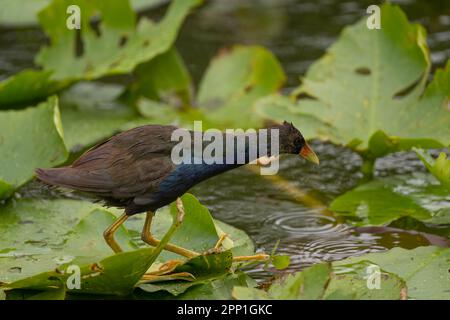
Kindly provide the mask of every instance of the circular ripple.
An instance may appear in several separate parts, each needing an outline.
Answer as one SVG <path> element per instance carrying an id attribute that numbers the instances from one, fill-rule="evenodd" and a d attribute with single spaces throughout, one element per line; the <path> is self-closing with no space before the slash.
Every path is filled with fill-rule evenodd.
<path id="1" fill-rule="evenodd" d="M 265 224 L 270 226 L 277 231 L 282 231 L 290 233 L 291 236 L 296 236 L 321 235 L 329 233 L 338 233 L 344 231 L 346 228 L 342 225 L 338 224 L 333 217 L 327 216 L 311 211 L 305 211 L 301 212 L 295 211 L 290 212 L 276 213 L 271 215 L 266 219 Z"/>
<path id="2" fill-rule="evenodd" d="M 285 270 L 279 271 L 273 268 L 266 270 L 260 265 L 248 271 L 254 277 L 260 280 L 267 280 L 275 273 L 296 272 L 317 263 L 326 262 L 330 262 L 344 259 L 348 257 L 366 254 L 367 253 L 384 251 L 388 248 L 380 244 L 381 235 L 365 234 L 354 234 L 350 232 L 345 232 L 349 229 L 341 229 L 339 233 L 315 234 L 308 237 L 290 237 L 282 240 L 276 252 L 277 255 L 289 255 L 291 259 L 289 267 Z M 263 249 L 268 252 L 272 249 L 268 247 Z"/>

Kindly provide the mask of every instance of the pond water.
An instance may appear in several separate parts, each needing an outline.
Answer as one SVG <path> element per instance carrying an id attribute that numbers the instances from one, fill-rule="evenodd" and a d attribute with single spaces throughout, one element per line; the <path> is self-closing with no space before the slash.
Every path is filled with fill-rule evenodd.
<path id="1" fill-rule="evenodd" d="M 290 189 L 313 200 L 316 205 L 312 206 L 306 201 L 289 196 L 283 187 L 245 168 L 241 168 L 211 179 L 191 190 L 211 211 L 215 217 L 244 230 L 251 236 L 259 250 L 270 252 L 278 240 L 280 241 L 278 252 L 292 256 L 289 270 L 298 270 L 313 263 L 336 260 L 349 256 L 384 250 L 397 246 L 408 248 L 429 244 L 425 238 L 403 232 L 371 233 L 356 230 L 340 222 L 330 213 L 323 209 L 338 195 L 356 186 L 361 177 L 359 156 L 345 149 L 325 143 L 314 142 L 312 146 L 321 159 L 321 166 L 310 165 L 296 156 L 286 156 L 281 159 L 280 177 L 288 184 Z M 288 76 L 288 89 L 298 85 L 298 77 L 303 74 L 311 63 L 322 55 L 327 47 L 334 41 L 343 27 L 356 21 L 365 15 L 365 8 L 375 1 L 344 1 L 330 0 L 308 1 L 280 0 L 228 1 L 211 1 L 190 17 L 182 30 L 177 45 L 196 81 L 200 78 L 208 63 L 221 47 L 238 43 L 247 44 L 261 44 L 273 51 L 282 64 Z M 414 1 L 404 0 L 399 2 L 409 18 L 422 24 L 427 28 L 434 67 L 442 66 L 450 56 L 450 1 Z M 0 80 L 32 65 L 34 55 L 46 40 L 42 32 L 34 28 L 0 31 Z M 401 153 L 376 161 L 376 176 L 413 173 L 426 170 L 414 154 Z M 267 279 L 272 274 L 258 266 L 248 270 L 259 280 Z M 144 14 L 155 16 L 154 12 Z"/>

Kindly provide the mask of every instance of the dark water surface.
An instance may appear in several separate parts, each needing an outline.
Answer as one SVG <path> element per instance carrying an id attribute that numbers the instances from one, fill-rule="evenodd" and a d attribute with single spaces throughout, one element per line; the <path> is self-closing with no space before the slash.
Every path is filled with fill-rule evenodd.
<path id="1" fill-rule="evenodd" d="M 348 1 L 326 0 L 315 1 L 269 0 L 248 1 L 236 0 L 223 0 L 210 2 L 190 17 L 182 31 L 177 45 L 197 83 L 208 63 L 220 48 L 238 43 L 264 45 L 273 51 L 282 64 L 288 76 L 288 87 L 295 87 L 298 83 L 298 77 L 303 74 L 311 63 L 322 55 L 327 47 L 334 42 L 342 27 L 355 22 L 365 14 L 365 8 L 379 1 Z M 241 168 L 209 180 L 196 187 L 192 192 L 208 207 L 216 218 L 245 230 L 255 242 L 259 250 L 271 251 L 276 242 L 280 240 L 279 253 L 290 254 L 292 261 L 289 270 L 297 270 L 312 263 L 341 259 L 348 256 L 383 250 L 397 246 L 409 248 L 427 244 L 425 239 L 405 233 L 374 234 L 357 232 L 349 226 L 338 222 L 332 215 L 324 215 L 322 210 L 310 207 L 295 200 L 277 185 L 245 168 Z M 321 166 L 310 165 L 294 156 L 282 157 L 280 175 L 293 187 L 313 197 L 325 206 L 334 198 L 355 186 L 361 177 L 359 172 L 361 163 L 359 156 L 349 151 L 329 144 L 314 143 L 313 147 L 321 159 Z M 450 56 L 450 1 L 404 1 L 394 1 L 399 3 L 410 19 L 422 23 L 427 29 L 434 67 L 442 66 Z M 33 57 L 45 39 L 41 31 L 31 28 L 17 30 L 0 30 L 0 80 L 32 65 Z M 377 161 L 377 175 L 381 176 L 416 172 L 425 170 L 415 154 L 403 153 Z M 266 279 L 271 274 L 257 266 L 251 271 L 257 279 Z"/>

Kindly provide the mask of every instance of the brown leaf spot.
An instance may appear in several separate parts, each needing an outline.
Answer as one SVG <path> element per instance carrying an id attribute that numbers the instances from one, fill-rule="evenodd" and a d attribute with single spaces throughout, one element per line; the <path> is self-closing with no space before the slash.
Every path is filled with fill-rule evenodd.
<path id="1" fill-rule="evenodd" d="M 103 271 L 103 268 L 96 263 L 92 263 L 94 264 L 91 264 L 89 268 L 90 268 L 91 271 L 99 271 L 99 272 Z"/>
<path id="2" fill-rule="evenodd" d="M 355 68 L 355 73 L 359 74 L 360 75 L 367 76 L 371 74 L 371 70 L 369 68 L 365 67 L 360 67 L 356 69 Z"/>

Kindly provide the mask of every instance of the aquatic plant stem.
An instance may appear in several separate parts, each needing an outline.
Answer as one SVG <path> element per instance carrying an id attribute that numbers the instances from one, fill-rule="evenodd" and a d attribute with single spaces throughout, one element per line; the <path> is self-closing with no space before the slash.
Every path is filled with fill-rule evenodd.
<path id="1" fill-rule="evenodd" d="M 366 157 L 362 154 L 363 162 L 361 169 L 362 174 L 363 172 L 363 177 L 359 183 L 360 184 L 365 183 L 372 180 L 374 176 L 375 163 L 376 159 L 372 157 Z"/>

